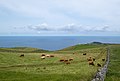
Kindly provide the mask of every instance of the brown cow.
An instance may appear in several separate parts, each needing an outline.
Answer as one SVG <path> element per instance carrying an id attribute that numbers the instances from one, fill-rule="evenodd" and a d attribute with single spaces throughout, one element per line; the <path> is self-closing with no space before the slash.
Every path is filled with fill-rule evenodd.
<path id="1" fill-rule="evenodd" d="M 94 60 L 90 57 L 86 60 L 90 61 Z"/>
<path id="2" fill-rule="evenodd" d="M 54 55 L 50 55 L 50 57 L 54 57 Z"/>
<path id="3" fill-rule="evenodd" d="M 65 58 L 64 62 L 68 62 L 67 58 L 66 60 Z"/>
<path id="4" fill-rule="evenodd" d="M 66 62 L 66 64 L 70 64 L 70 62 Z"/>
<path id="5" fill-rule="evenodd" d="M 64 62 L 64 59 L 61 59 L 58 61 L 63 62 Z"/>
<path id="6" fill-rule="evenodd" d="M 94 67 L 94 62 L 93 61 L 89 61 L 89 65 L 93 65 Z"/>
<path id="7" fill-rule="evenodd" d="M 43 56 L 45 56 L 45 54 L 40 55 Z"/>
<path id="8" fill-rule="evenodd" d="M 73 58 L 70 58 L 69 61 L 73 61 Z"/>

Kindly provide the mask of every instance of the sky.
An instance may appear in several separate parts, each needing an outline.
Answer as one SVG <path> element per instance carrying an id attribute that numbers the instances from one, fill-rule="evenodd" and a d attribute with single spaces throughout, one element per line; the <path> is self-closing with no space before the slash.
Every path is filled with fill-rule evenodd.
<path id="1" fill-rule="evenodd" d="M 0 0 L 0 36 L 120 36 L 120 0 Z"/>

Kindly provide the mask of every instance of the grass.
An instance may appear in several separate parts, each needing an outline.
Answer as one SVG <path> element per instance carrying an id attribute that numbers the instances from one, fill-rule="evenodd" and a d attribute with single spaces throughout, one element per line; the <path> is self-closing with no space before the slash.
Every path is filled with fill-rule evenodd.
<path id="1" fill-rule="evenodd" d="M 48 52 L 48 50 L 39 49 L 35 48 L 25 47 L 15 47 L 13 48 L 6 48 L 8 49 L 4 48 L 0 48 L 0 51 L 3 52 L 11 52 L 14 53 L 12 52 L 19 53 L 37 53 Z"/>
<path id="2" fill-rule="evenodd" d="M 110 63 L 109 63 L 107 76 L 105 80 L 106 81 L 120 81 L 120 45 L 114 45 L 116 46 L 111 46 L 110 49 L 111 53 L 110 58 Z"/>
<path id="3" fill-rule="evenodd" d="M 103 44 L 100 44 L 102 45 L 96 44 L 97 45 L 91 44 L 80 44 L 66 48 L 62 49 L 62 52 L 64 50 L 65 51 L 76 50 L 87 49 L 92 48 L 103 47 L 107 45 Z"/>
<path id="4" fill-rule="evenodd" d="M 97 67 L 97 63 L 99 63 L 102 65 L 104 65 L 104 63 L 101 59 L 106 57 L 106 46 L 108 45 L 94 45 L 86 44 L 84 45 L 78 45 L 70 47 L 60 50 L 51 52 L 46 50 L 38 53 L 38 49 L 34 48 L 18 47 L 16 48 L 0 48 L 0 81 L 90 81 L 96 72 L 99 67 Z M 89 66 L 87 60 L 88 56 L 89 58 L 90 56 L 96 58 L 95 65 L 96 66 Z M 66 59 L 73 58 L 75 59 L 68 65 L 62 62 L 60 62 L 58 61 L 62 58 Z M 40 58 L 42 53 L 47 54 L 51 54 L 55 56 L 56 57 L 50 57 L 43 59 Z M 23 57 L 18 57 L 22 54 L 26 55 Z M 82 55 L 83 53 L 87 53 L 87 55 Z M 75 54 L 72 53 L 75 52 Z M 8 51 L 5 51 L 6 50 Z"/>

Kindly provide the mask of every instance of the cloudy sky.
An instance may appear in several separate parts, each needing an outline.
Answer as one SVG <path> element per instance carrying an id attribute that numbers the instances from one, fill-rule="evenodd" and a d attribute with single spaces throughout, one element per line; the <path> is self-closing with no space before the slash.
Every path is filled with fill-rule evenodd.
<path id="1" fill-rule="evenodd" d="M 15 36 L 13 35 L 22 36 L 41 36 L 56 35 L 77 36 L 120 36 L 120 0 L 0 0 L 0 35 L 10 35 Z"/>

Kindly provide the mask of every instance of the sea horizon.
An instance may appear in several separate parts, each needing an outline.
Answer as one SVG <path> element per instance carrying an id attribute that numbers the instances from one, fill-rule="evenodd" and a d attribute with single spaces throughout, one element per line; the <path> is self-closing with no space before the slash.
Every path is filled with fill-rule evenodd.
<path id="1" fill-rule="evenodd" d="M 120 44 L 120 36 L 0 36 L 0 47 L 30 47 L 42 49 L 47 50 L 52 50 L 50 51 L 62 49 L 64 48 L 78 44 L 85 44 L 93 42 L 111 43 L 114 44 Z"/>

